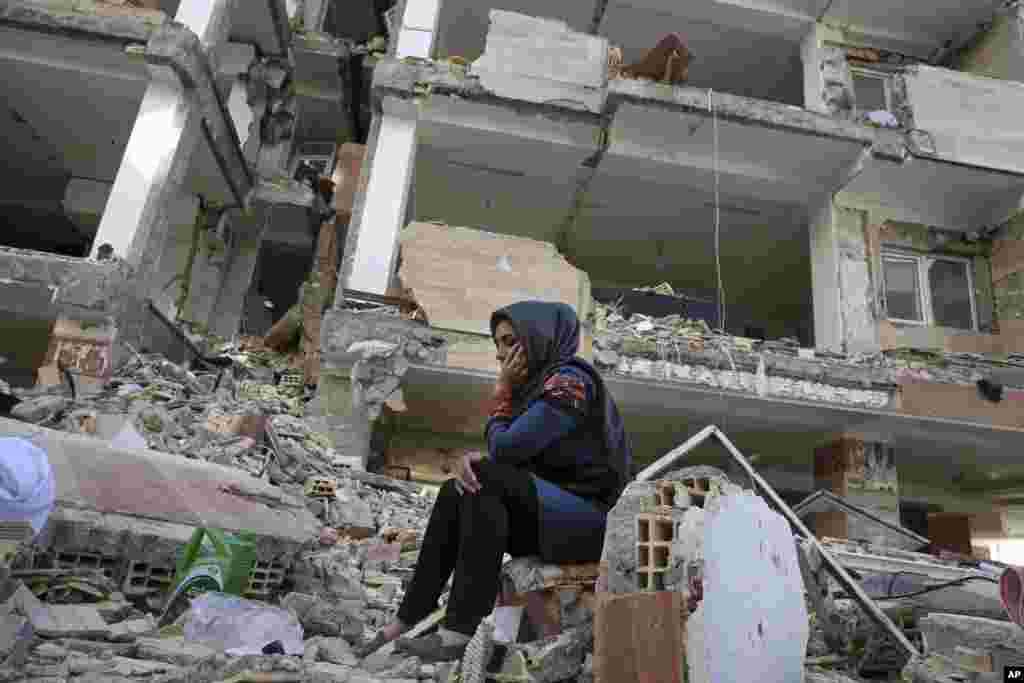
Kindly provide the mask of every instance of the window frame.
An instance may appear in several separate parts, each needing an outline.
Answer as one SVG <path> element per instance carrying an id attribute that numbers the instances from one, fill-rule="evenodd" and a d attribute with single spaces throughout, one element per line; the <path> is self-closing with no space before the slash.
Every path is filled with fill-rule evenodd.
<path id="1" fill-rule="evenodd" d="M 892 74 L 858 66 L 851 66 L 850 69 L 855 101 L 855 110 L 858 116 L 864 116 L 873 110 L 864 109 L 856 102 L 857 96 L 856 78 L 870 78 L 882 81 L 883 85 L 885 104 L 885 110 L 893 114 Z"/>
<path id="2" fill-rule="evenodd" d="M 920 327 L 936 327 L 930 283 L 928 279 L 930 264 L 941 261 L 963 264 L 967 275 L 967 283 L 971 312 L 971 327 L 965 331 L 978 332 L 978 313 L 972 259 L 963 257 L 917 253 L 892 249 L 882 249 L 880 258 L 882 287 L 885 304 L 886 319 L 898 324 Z M 916 268 L 919 298 L 918 304 L 922 313 L 922 320 L 912 320 L 893 317 L 889 314 L 888 299 L 888 287 L 885 281 L 885 260 L 913 262 Z"/>

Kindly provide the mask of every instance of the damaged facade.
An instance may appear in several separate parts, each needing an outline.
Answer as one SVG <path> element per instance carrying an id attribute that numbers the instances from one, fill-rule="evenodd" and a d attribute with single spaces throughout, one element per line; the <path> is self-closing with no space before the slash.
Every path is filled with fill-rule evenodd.
<path id="1" fill-rule="evenodd" d="M 90 454 L 93 440 L 127 439 L 98 458 L 90 482 L 134 447 L 200 460 L 168 476 L 146 456 L 136 465 L 147 479 L 210 477 L 248 491 L 184 503 L 151 512 L 150 529 L 130 529 L 149 504 L 88 487 L 64 491 L 52 553 L 111 563 L 107 579 L 122 584 L 141 570 L 115 544 L 161 549 L 149 563 L 164 573 L 192 527 L 202 523 L 240 531 L 247 516 L 265 529 L 259 565 L 283 582 L 303 544 L 323 525 L 365 537 L 422 523 L 381 521 L 387 498 L 359 505 L 359 479 L 338 509 L 310 504 L 298 488 L 309 476 L 374 476 L 362 470 L 439 485 L 465 451 L 482 449 L 482 427 L 495 365 L 487 321 L 491 311 L 521 298 L 563 301 L 585 320 L 580 353 L 602 371 L 633 439 L 638 471 L 711 422 L 723 428 L 790 505 L 825 490 L 863 513 L 817 500 L 803 518 L 818 536 L 889 546 L 895 526 L 946 551 L 979 556 L 1024 534 L 1018 500 L 1024 474 L 1014 456 L 1024 445 L 1024 175 L 1016 113 L 1024 104 L 1022 8 L 894 8 L 885 3 L 641 3 L 570 0 L 535 18 L 535 7 L 446 0 L 344 3 L 331 0 L 83 2 L 0 0 L 0 57 L 5 181 L 0 204 L 0 328 L 0 395 L 23 390 L 20 417 L 41 427 L 4 422 L 2 430 Z M 687 550 L 671 539 L 701 533 L 686 485 L 643 484 L 671 513 L 645 511 L 647 540 L 625 540 L 633 566 L 608 576 L 612 593 L 688 590 Z M 371 601 L 384 616 L 399 597 L 402 583 L 380 574 Z M 587 627 L 570 615 L 584 589 L 546 635 Z M 740 483 L 733 465 L 698 449 L 695 456 Z M 250 360 L 270 349 L 292 353 L 252 370 Z M 568 646 L 576 673 L 600 663 Z M 413 487 L 395 483 L 394 496 L 410 503 Z M 217 356 L 251 369 L 222 373 Z M 410 668 L 408 679 L 444 673 Z M 260 418 L 253 429 L 227 418 Z M 77 394 L 65 398 L 68 369 Z M 269 518 L 293 515 L 285 530 Z M 184 361 L 202 370 L 183 378 Z"/>

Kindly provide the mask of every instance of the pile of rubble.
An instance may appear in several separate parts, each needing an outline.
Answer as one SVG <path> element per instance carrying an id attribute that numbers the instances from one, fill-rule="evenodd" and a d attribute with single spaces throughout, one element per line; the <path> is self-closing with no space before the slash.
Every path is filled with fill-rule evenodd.
<path id="1" fill-rule="evenodd" d="M 998 368 L 1024 368 L 1024 355 L 995 356 L 967 353 L 943 353 L 915 350 L 897 350 L 872 354 L 849 354 L 802 347 L 798 340 L 789 338 L 768 341 L 735 336 L 713 329 L 703 320 L 690 320 L 681 315 L 654 317 L 636 313 L 625 315 L 621 308 L 595 301 L 590 318 L 594 336 L 595 360 L 599 367 L 620 374 L 700 383 L 712 387 L 815 398 L 881 407 L 888 401 L 887 392 L 906 378 L 942 383 L 973 384 L 985 379 Z"/>

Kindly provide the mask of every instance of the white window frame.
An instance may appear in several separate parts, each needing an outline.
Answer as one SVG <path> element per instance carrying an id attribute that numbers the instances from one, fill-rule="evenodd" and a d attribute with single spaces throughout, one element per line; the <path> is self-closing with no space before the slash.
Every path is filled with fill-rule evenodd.
<path id="1" fill-rule="evenodd" d="M 851 77 L 870 78 L 882 81 L 884 90 L 885 106 L 886 111 L 893 112 L 892 74 L 861 67 L 850 67 Z M 862 109 L 857 102 L 856 109 L 859 116 L 863 116 L 873 110 Z M 856 81 L 853 82 L 854 95 L 855 101 L 857 97 Z"/>
<path id="2" fill-rule="evenodd" d="M 917 254 L 898 250 L 883 250 L 881 256 L 881 277 L 886 307 L 887 320 L 902 324 L 923 327 L 935 325 L 930 287 L 928 276 L 931 264 L 940 261 L 960 263 L 965 265 L 971 310 L 971 332 L 978 332 L 978 316 L 972 259 L 954 256 Z M 911 262 L 915 264 L 918 278 L 919 304 L 923 320 L 911 320 L 892 317 L 888 313 L 888 290 L 885 280 L 885 260 Z"/>

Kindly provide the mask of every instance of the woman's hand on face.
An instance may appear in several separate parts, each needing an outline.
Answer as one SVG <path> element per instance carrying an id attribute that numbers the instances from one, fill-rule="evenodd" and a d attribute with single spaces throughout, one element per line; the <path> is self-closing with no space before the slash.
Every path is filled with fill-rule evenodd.
<path id="1" fill-rule="evenodd" d="M 526 355 L 521 343 L 517 343 L 513 350 L 500 364 L 499 377 L 499 382 L 504 383 L 513 388 L 522 385 L 525 381 L 528 373 Z"/>
<path id="2" fill-rule="evenodd" d="M 479 452 L 469 452 L 463 456 L 459 473 L 456 481 L 460 489 L 475 494 L 479 492 L 482 488 L 472 468 L 473 464 L 484 459 L 486 455 Z"/>

